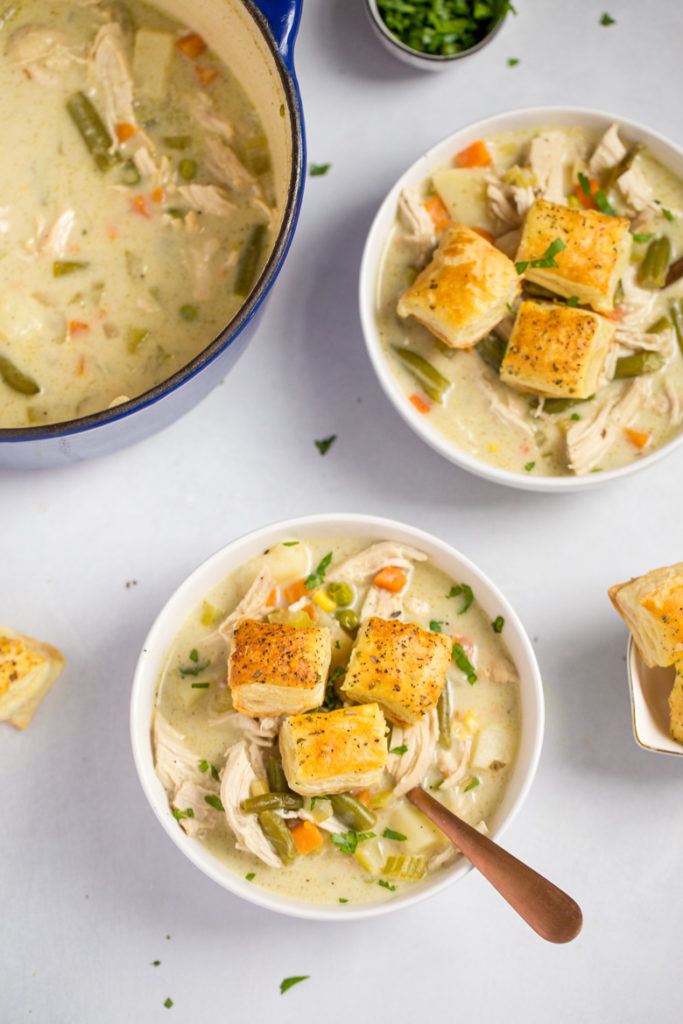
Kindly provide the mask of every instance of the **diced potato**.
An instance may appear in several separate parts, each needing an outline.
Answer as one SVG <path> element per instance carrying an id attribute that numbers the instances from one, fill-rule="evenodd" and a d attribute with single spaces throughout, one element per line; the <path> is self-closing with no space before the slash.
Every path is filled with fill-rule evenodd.
<path id="1" fill-rule="evenodd" d="M 318 823 L 325 821 L 332 815 L 332 809 L 331 802 L 327 799 L 304 797 L 304 807 Z"/>
<path id="2" fill-rule="evenodd" d="M 401 848 L 410 854 L 430 856 L 448 845 L 448 841 L 444 835 L 421 811 L 407 803 L 400 803 L 392 812 L 388 820 L 389 828 L 406 836 L 407 840 L 401 843 Z"/>
<path id="3" fill-rule="evenodd" d="M 495 763 L 506 765 L 511 763 L 515 755 L 515 747 L 516 743 L 514 734 L 511 728 L 502 723 L 495 723 L 485 727 L 478 735 L 470 763 L 471 768 L 487 769 Z"/>
<path id="4" fill-rule="evenodd" d="M 280 583 L 288 580 L 299 579 L 308 575 L 311 568 L 311 560 L 310 551 L 307 545 L 302 543 L 293 544 L 289 547 L 281 543 L 273 546 L 261 562 L 270 569 L 275 582 Z"/>
<path id="5" fill-rule="evenodd" d="M 359 843 L 354 854 L 356 859 L 368 874 L 375 876 L 380 874 L 384 864 L 385 858 L 379 838 L 366 840 Z"/>
<path id="6" fill-rule="evenodd" d="M 148 99 L 160 100 L 166 95 L 171 62 L 174 52 L 174 37 L 170 33 L 145 29 L 140 29 L 136 34 L 134 47 L 133 70 L 136 89 Z"/>
<path id="7" fill-rule="evenodd" d="M 448 168 L 434 173 L 432 180 L 435 188 L 448 210 L 452 220 L 469 225 L 486 228 L 490 226 L 486 193 L 486 168 Z"/>

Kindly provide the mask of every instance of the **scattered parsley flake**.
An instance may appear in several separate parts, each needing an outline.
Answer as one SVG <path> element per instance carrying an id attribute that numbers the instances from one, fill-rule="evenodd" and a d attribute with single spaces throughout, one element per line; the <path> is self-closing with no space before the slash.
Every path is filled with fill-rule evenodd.
<path id="1" fill-rule="evenodd" d="M 408 748 L 406 744 L 402 744 L 391 749 L 389 751 L 390 754 L 401 755 L 405 754 L 407 752 Z"/>
<path id="2" fill-rule="evenodd" d="M 191 684 L 191 688 L 196 688 L 205 689 L 210 687 L 210 683 L 208 682 L 203 682 L 201 683 L 193 683 Z"/>
<path id="3" fill-rule="evenodd" d="M 330 840 L 343 852 L 351 855 L 355 853 L 358 843 L 375 838 L 376 834 L 372 832 L 361 833 L 353 831 L 343 833 L 330 833 Z"/>
<path id="4" fill-rule="evenodd" d="M 635 242 L 644 243 L 648 242 L 654 237 L 654 233 L 643 233 L 645 234 L 637 233 L 633 233 L 632 237 Z"/>
<path id="5" fill-rule="evenodd" d="M 464 789 L 464 793 L 470 791 L 477 787 L 480 783 L 480 778 L 474 777 L 468 784 Z"/>
<path id="6" fill-rule="evenodd" d="M 156 967 L 162 964 L 160 960 L 154 960 L 156 961 L 152 961 L 150 965 Z"/>
<path id="7" fill-rule="evenodd" d="M 605 12 L 602 16 L 600 20 L 600 25 L 605 27 L 610 26 L 616 23 L 616 21 L 609 13 Z"/>
<path id="8" fill-rule="evenodd" d="M 309 173 L 312 177 L 325 175 L 329 171 L 331 167 L 331 162 L 321 164 L 311 164 L 309 168 Z"/>
<path id="9" fill-rule="evenodd" d="M 466 676 L 471 686 L 477 681 L 477 675 L 464 650 L 460 643 L 455 643 L 452 650 L 452 656 L 455 661 L 456 665 Z"/>
<path id="10" fill-rule="evenodd" d="M 595 193 L 591 193 L 589 178 L 583 173 L 579 171 L 578 178 L 582 192 L 589 198 L 594 200 L 599 210 L 605 215 L 615 217 L 616 213 L 608 201 L 604 189 L 598 188 Z"/>
<path id="11" fill-rule="evenodd" d="M 507 310 L 509 314 L 513 316 L 515 315 L 515 311 L 514 309 L 508 301 L 506 305 Z"/>
<path id="12" fill-rule="evenodd" d="M 535 461 L 531 461 L 524 465 L 524 467 L 525 471 L 530 472 L 532 471 L 536 464 Z"/>
<path id="13" fill-rule="evenodd" d="M 194 662 L 198 662 L 199 658 L 198 652 L 196 648 L 191 651 L 189 655 L 189 659 Z"/>
<path id="14" fill-rule="evenodd" d="M 577 421 L 581 419 L 580 415 L 577 413 L 573 413 L 570 418 L 574 421 Z"/>
<path id="15" fill-rule="evenodd" d="M 211 768 L 211 775 L 213 780 L 217 782 L 218 782 L 220 781 L 220 777 L 217 769 L 212 763 Z"/>
<path id="16" fill-rule="evenodd" d="M 513 67 L 519 64 L 520 62 L 521 61 L 517 58 L 508 58 L 507 60 L 507 64 L 509 67 Z"/>
<path id="17" fill-rule="evenodd" d="M 382 879 L 379 879 L 377 884 L 391 891 L 396 891 L 396 886 Z"/>
<path id="18" fill-rule="evenodd" d="M 328 437 L 328 438 L 320 440 L 315 440 L 314 443 L 318 450 L 320 454 L 324 456 L 328 451 L 338 436 L 336 434 Z"/>
<path id="19" fill-rule="evenodd" d="M 245 879 L 249 881 L 253 880 L 255 876 L 255 872 L 250 872 L 245 875 Z"/>
<path id="20" fill-rule="evenodd" d="M 387 827 L 383 833 L 383 837 L 386 838 L 398 841 L 407 841 L 407 836 L 399 832 L 393 830 Z"/>
<path id="21" fill-rule="evenodd" d="M 297 541 L 290 541 L 288 542 L 283 542 L 283 546 L 295 546 L 299 544 L 299 542 Z"/>
<path id="22" fill-rule="evenodd" d="M 674 219 L 674 215 L 669 209 L 662 207 L 662 212 L 665 217 L 668 221 L 673 221 Z"/>
<path id="23" fill-rule="evenodd" d="M 219 796 L 215 794 L 209 794 L 204 797 L 206 803 L 215 809 L 219 811 L 225 811 L 221 801 Z"/>
<path id="24" fill-rule="evenodd" d="M 577 307 L 579 302 L 578 296 L 571 296 L 566 299 L 566 305 L 570 307 Z"/>
<path id="25" fill-rule="evenodd" d="M 280 984 L 280 993 L 282 994 L 295 985 L 308 979 L 311 976 L 293 976 L 284 979 Z"/>
<path id="26" fill-rule="evenodd" d="M 338 901 L 338 902 L 343 904 L 349 902 L 348 899 L 343 898 L 339 898 Z"/>
<path id="27" fill-rule="evenodd" d="M 179 667 L 178 671 L 183 676 L 197 676 L 208 667 L 210 663 L 208 659 L 204 659 L 204 660 L 195 664 L 182 667 Z"/>
<path id="28" fill-rule="evenodd" d="M 442 622 L 438 620 L 430 620 L 429 627 L 430 631 L 440 634 L 442 633 Z"/>
<path id="29" fill-rule="evenodd" d="M 499 615 L 491 624 L 493 629 L 495 633 L 499 634 L 502 632 L 504 625 L 504 618 Z"/>
<path id="30" fill-rule="evenodd" d="M 326 571 L 330 564 L 333 556 L 333 552 L 328 552 L 320 562 L 313 573 L 308 576 L 305 581 L 305 585 L 308 591 L 323 584 Z"/>
<path id="31" fill-rule="evenodd" d="M 454 598 L 462 595 L 464 600 L 463 606 L 458 612 L 459 615 L 463 614 L 468 610 L 474 599 L 472 588 L 466 584 L 460 584 L 462 585 L 452 586 L 450 591 L 446 596 L 449 598 Z"/>
<path id="32" fill-rule="evenodd" d="M 567 247 L 559 236 L 549 245 L 542 257 L 532 260 L 515 262 L 515 267 L 518 275 L 522 275 L 529 267 L 536 268 L 557 267 L 558 265 L 554 258 L 555 255 Z"/>
<path id="33" fill-rule="evenodd" d="M 209 763 L 206 759 L 201 759 L 198 763 L 198 770 L 203 773 L 207 771 L 209 767 Z"/>
<path id="34" fill-rule="evenodd" d="M 181 820 L 187 818 L 194 818 L 194 811 L 191 807 L 183 811 L 177 808 L 172 808 L 172 814 L 177 820 Z"/>
<path id="35" fill-rule="evenodd" d="M 163 1005 L 167 1008 L 171 1008 L 174 1004 L 170 997 L 168 997 L 165 1001 Z"/>

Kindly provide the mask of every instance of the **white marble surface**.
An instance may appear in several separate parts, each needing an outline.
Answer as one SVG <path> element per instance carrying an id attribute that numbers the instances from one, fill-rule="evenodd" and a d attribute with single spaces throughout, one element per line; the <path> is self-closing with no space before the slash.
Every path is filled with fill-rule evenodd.
<path id="1" fill-rule="evenodd" d="M 25 733 L 1 728 L 2 826 L 0 830 L 0 1021 L 66 1024 L 207 1020 L 354 1021 L 469 1020 L 564 1024 L 680 1020 L 682 759 L 646 753 L 633 740 L 625 665 L 626 631 L 606 600 L 606 587 L 614 582 L 680 558 L 680 453 L 610 489 L 556 497 L 506 490 L 469 476 L 444 461 L 412 435 L 379 390 L 363 348 L 356 306 L 357 269 L 368 223 L 388 186 L 423 149 L 461 124 L 510 107 L 552 103 L 602 107 L 641 120 L 683 144 L 681 93 L 681 7 L 670 0 L 518 0 L 519 14 L 480 55 L 441 75 L 419 74 L 391 59 L 369 33 L 360 0 L 307 0 L 296 52 L 312 161 L 333 163 L 328 176 L 309 180 L 294 246 L 249 351 L 221 387 L 176 426 L 130 450 L 70 469 L 36 474 L 0 473 L 0 620 L 61 646 L 69 666 Z M 444 536 L 492 576 L 515 605 L 532 636 L 545 680 L 548 729 L 540 769 L 529 800 L 505 837 L 507 846 L 571 892 L 584 907 L 585 930 L 569 947 L 551 947 L 535 936 L 474 872 L 438 900 L 364 924 L 317 925 L 267 913 L 230 896 L 196 871 L 167 840 L 145 802 L 131 763 L 127 699 L 138 648 L 157 610 L 188 571 L 223 543 L 257 525 L 298 513 L 340 510 L 387 514 Z M 279 980 L 300 973 L 311 978 L 281 997 Z M 324 459 L 312 442 L 334 432 L 339 439 Z M 603 1 L 618 23 L 600 27 Z"/>

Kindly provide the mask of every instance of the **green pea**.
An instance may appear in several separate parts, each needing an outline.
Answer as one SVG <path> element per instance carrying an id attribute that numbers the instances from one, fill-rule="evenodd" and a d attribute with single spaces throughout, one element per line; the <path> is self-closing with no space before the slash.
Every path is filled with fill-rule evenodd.
<path id="1" fill-rule="evenodd" d="M 341 627 L 346 633 L 351 634 L 355 633 L 359 626 L 360 622 L 358 614 L 352 609 L 348 608 L 337 612 L 335 615 Z"/>
<path id="2" fill-rule="evenodd" d="M 330 597 L 334 600 L 337 607 L 344 607 L 348 606 L 353 602 L 354 596 L 353 588 L 348 583 L 331 582 L 326 589 Z"/>
<path id="3" fill-rule="evenodd" d="M 184 180 L 189 181 L 195 177 L 197 172 L 197 164 L 195 160 L 189 158 L 181 160 L 178 166 L 178 170 L 180 175 Z"/>
<path id="4" fill-rule="evenodd" d="M 199 311 L 197 306 L 189 304 L 182 305 L 179 311 L 182 318 L 188 321 L 192 321 L 196 319 Z"/>

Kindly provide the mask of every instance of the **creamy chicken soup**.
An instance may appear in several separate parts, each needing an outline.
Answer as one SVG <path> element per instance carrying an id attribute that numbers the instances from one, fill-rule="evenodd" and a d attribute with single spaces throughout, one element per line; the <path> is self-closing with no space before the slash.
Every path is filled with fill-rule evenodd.
<path id="1" fill-rule="evenodd" d="M 513 770 L 520 734 L 519 677 L 505 644 L 505 619 L 486 616 L 470 587 L 443 574 L 419 550 L 393 542 L 364 543 L 347 539 L 299 541 L 285 539 L 240 568 L 215 587 L 184 622 L 168 654 L 158 688 L 152 734 L 156 771 L 165 788 L 178 825 L 238 874 L 263 887 L 298 900 L 332 904 L 387 900 L 457 859 L 455 848 L 404 796 L 409 789 L 421 783 L 438 799 L 483 832 L 499 804 Z M 226 668 L 242 627 L 255 623 L 287 624 L 303 631 L 320 630 L 332 655 L 314 708 L 288 718 L 273 704 L 268 714 L 253 718 L 234 710 L 237 666 L 230 659 L 230 686 L 226 684 Z M 383 629 L 411 631 L 446 648 L 446 659 L 431 708 L 409 725 L 381 711 L 372 700 L 374 681 L 360 705 L 343 691 L 368 625 Z M 360 715 L 382 722 L 373 755 L 384 762 L 371 785 L 324 788 L 335 754 L 329 746 L 316 752 L 316 796 L 300 795 L 301 779 L 294 781 L 283 738 L 296 722 L 300 744 L 305 726 L 319 738 L 331 721 Z M 371 652 L 367 663 L 396 681 L 407 649 L 388 646 L 380 659 Z M 283 668 L 284 646 L 275 656 L 264 647 L 262 666 L 251 675 L 271 685 Z M 415 688 L 426 692 L 426 682 L 417 671 Z"/>
<path id="2" fill-rule="evenodd" d="M 171 376 L 207 346 L 232 319 L 257 279 L 277 228 L 268 142 L 243 88 L 202 38 L 147 4 L 118 0 L 26 0 L 5 6 L 0 16 L 0 90 L 3 96 L 4 158 L 0 171 L 0 427 L 17 427 L 57 422 L 97 412 L 136 396 Z"/>
<path id="3" fill-rule="evenodd" d="M 521 474 L 555 476 L 594 473 L 628 464 L 666 443 L 680 431 L 683 417 L 683 183 L 641 146 L 635 145 L 613 124 L 603 136 L 576 128 L 513 132 L 477 142 L 455 156 L 451 165 L 439 168 L 417 189 L 403 190 L 395 223 L 386 243 L 378 278 L 377 322 L 385 357 L 405 397 L 452 445 L 490 464 Z M 410 315 L 397 313 L 398 302 L 434 265 L 435 248 L 454 222 L 474 228 L 482 240 L 507 256 L 518 275 L 522 292 L 485 310 L 471 319 L 472 336 L 463 348 Z M 591 372 L 598 375 L 583 388 L 562 390 L 563 372 L 551 373 L 551 380 L 504 383 L 506 354 L 515 350 L 518 363 L 531 357 L 517 345 L 516 331 L 557 371 L 584 372 L 578 332 L 588 322 L 598 333 Z M 603 268 L 594 225 L 607 232 L 616 230 L 623 223 L 622 262 L 615 257 L 615 276 L 608 296 L 597 302 L 595 287 Z M 581 226 L 577 233 L 560 218 L 534 252 L 524 233 L 532 216 L 543 210 L 546 224 L 558 207 Z M 549 361 L 548 338 L 532 320 L 535 302 L 537 314 L 567 322 L 566 334 Z M 485 275 L 500 280 L 498 267 L 483 259 L 475 273 Z M 428 314 L 439 314 L 438 282 L 434 278 Z M 458 294 L 443 294 L 441 301 L 457 312 Z M 573 248 L 585 260 L 566 271 Z M 545 268 L 552 268 L 541 285 L 532 281 Z M 522 310 L 532 330 L 519 331 Z M 574 345 L 565 365 L 566 340 Z"/>

